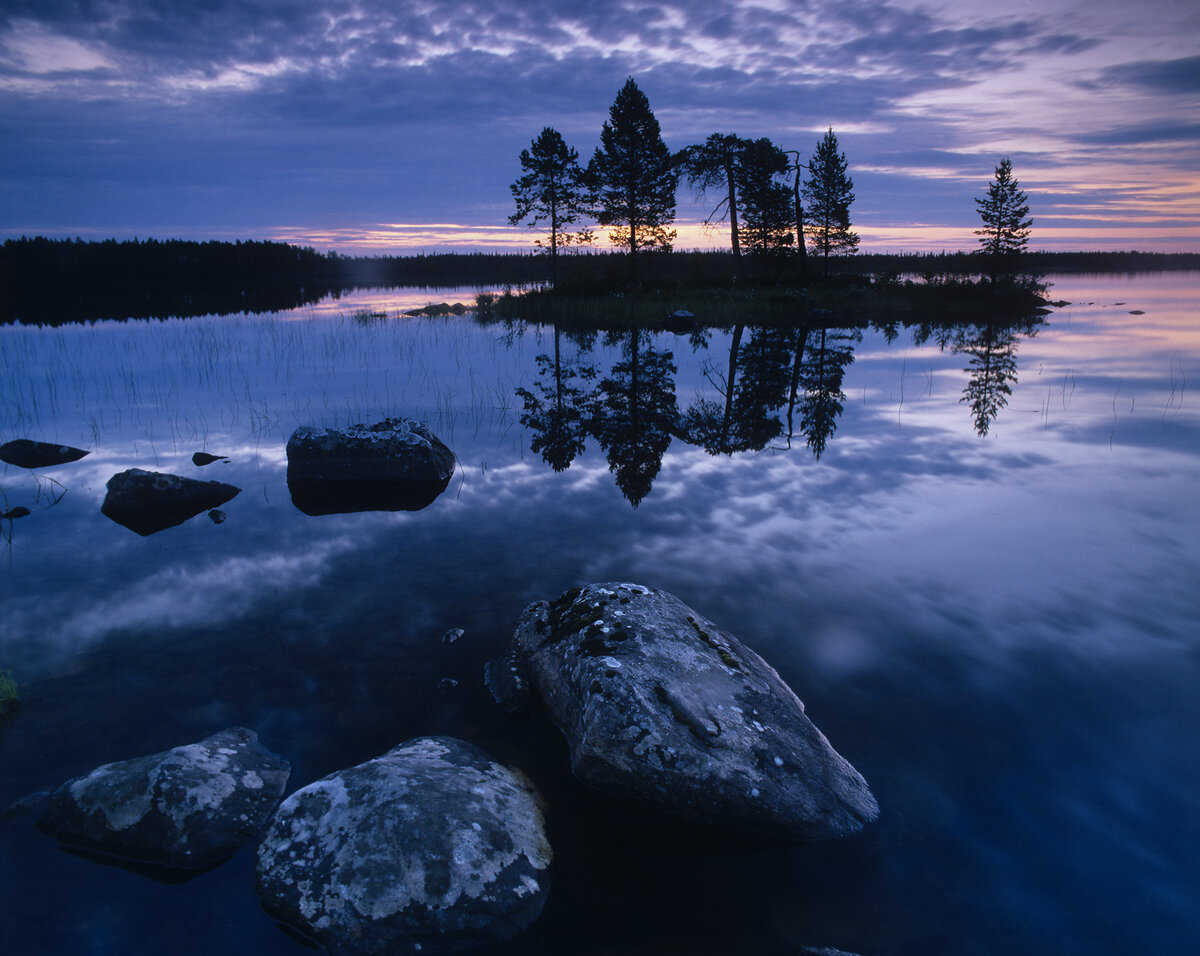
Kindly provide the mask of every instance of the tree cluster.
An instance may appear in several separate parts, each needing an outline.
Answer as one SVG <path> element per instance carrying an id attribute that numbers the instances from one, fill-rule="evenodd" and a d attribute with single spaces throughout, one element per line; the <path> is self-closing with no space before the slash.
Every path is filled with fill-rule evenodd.
<path id="1" fill-rule="evenodd" d="M 574 229 L 587 218 L 608 229 L 611 241 L 628 253 L 631 279 L 637 280 L 639 252 L 671 249 L 675 237 L 676 190 L 684 178 L 700 196 L 712 194 L 719 199 L 704 224 L 729 221 L 732 253 L 740 275 L 744 251 L 760 261 L 796 250 L 802 269 L 805 263 L 805 241 L 821 256 L 855 252 L 859 238 L 850 229 L 849 207 L 854 198 L 844 153 L 839 153 L 837 140 L 831 127 L 807 163 L 790 162 L 788 153 L 767 138 L 750 139 L 728 133 L 713 133 L 703 142 L 672 152 L 663 141 L 660 127 L 645 94 L 630 77 L 615 98 L 600 134 L 600 145 L 584 168 L 558 131 L 548 126 L 519 157 L 523 174 L 510 186 L 517 209 L 508 222 L 550 230 L 538 244 L 555 260 L 562 246 L 594 240 L 591 228 Z"/>

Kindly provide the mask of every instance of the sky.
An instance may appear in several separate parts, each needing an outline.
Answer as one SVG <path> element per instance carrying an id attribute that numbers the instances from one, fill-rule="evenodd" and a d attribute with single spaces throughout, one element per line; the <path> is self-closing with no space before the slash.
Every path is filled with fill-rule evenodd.
<path id="1" fill-rule="evenodd" d="M 557 129 L 587 162 L 617 91 L 631 75 L 648 96 L 668 146 L 676 150 L 718 131 L 771 140 L 808 158 L 827 127 L 834 128 L 855 184 L 851 218 L 865 252 L 973 249 L 976 207 L 1001 157 L 1009 156 L 1034 218 L 1031 249 L 1200 251 L 1200 7 L 1191 0 L 960 0 L 188 0 L 0 0 L 0 239 L 31 235 L 101 238 L 274 239 L 350 254 L 530 250 L 538 233 L 508 225 L 520 154 L 546 125 Z M 701 225 L 714 200 L 694 196 L 684 183 L 679 191 L 677 248 L 727 247 L 728 230 Z"/>

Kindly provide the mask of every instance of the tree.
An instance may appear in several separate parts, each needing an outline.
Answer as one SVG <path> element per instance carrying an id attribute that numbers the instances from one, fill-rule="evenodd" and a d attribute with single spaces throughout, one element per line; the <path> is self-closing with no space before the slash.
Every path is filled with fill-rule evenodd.
<path id="1" fill-rule="evenodd" d="M 612 243 L 629 247 L 631 275 L 637 276 L 636 255 L 641 248 L 659 248 L 669 251 L 676 234 L 670 226 L 674 220 L 679 171 L 674 158 L 662 140 L 660 128 L 646 97 L 633 79 L 629 77 L 610 108 L 610 118 L 602 127 L 601 142 L 588 165 L 587 175 L 596 195 L 596 218 L 600 224 L 611 228 Z"/>
<path id="2" fill-rule="evenodd" d="M 576 224 L 587 214 L 590 207 L 590 197 L 586 187 L 584 172 L 578 163 L 578 151 L 567 146 L 557 130 L 547 127 L 520 156 L 521 167 L 526 172 L 510 186 L 517 208 L 516 213 L 509 217 L 509 223 L 515 225 L 526 219 L 527 228 L 535 228 L 545 222 L 549 228 L 548 241 L 538 240 L 536 245 L 548 249 L 551 259 L 552 283 L 557 280 L 557 254 L 559 246 L 574 242 L 591 243 L 593 236 L 591 230 L 586 228 L 574 233 L 564 230 Z"/>
<path id="3" fill-rule="evenodd" d="M 981 253 L 988 257 L 993 280 L 1003 271 L 1011 271 L 1028 242 L 1032 221 L 1026 196 L 1012 176 L 1011 160 L 1005 156 L 995 170 L 995 178 L 988 186 L 988 192 L 984 198 L 975 200 L 984 227 L 974 231 L 980 238 Z"/>
<path id="4" fill-rule="evenodd" d="M 722 198 L 705 221 L 706 226 L 729 219 L 732 251 L 740 273 L 743 237 L 750 249 L 757 252 L 773 251 L 791 243 L 790 198 L 785 187 L 775 180 L 788 169 L 786 155 L 768 139 L 749 140 L 730 134 L 714 133 L 702 144 L 687 147 L 681 155 L 681 167 L 689 182 L 702 196 L 710 189 L 721 189 Z"/>
<path id="5" fill-rule="evenodd" d="M 842 252 L 853 253 L 858 248 L 859 236 L 850 229 L 849 207 L 854 200 L 853 181 L 847 174 L 848 165 L 844 153 L 839 153 L 837 139 L 830 126 L 808 163 L 809 177 L 801 189 L 806 207 L 804 228 L 813 251 L 823 256 L 827 273 L 829 254 Z"/>

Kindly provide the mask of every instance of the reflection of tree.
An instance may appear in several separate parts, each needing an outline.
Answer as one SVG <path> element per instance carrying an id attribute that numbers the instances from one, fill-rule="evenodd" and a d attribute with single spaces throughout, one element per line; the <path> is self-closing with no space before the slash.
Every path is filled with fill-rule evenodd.
<path id="1" fill-rule="evenodd" d="M 743 345 L 744 326 L 738 324 L 733 331 L 729 350 L 728 369 L 723 381 L 714 379 L 715 366 L 709 367 L 709 379 L 723 396 L 723 403 L 701 398 L 686 411 L 681 423 L 681 432 L 689 442 L 702 445 L 710 454 L 730 454 L 737 451 L 761 449 L 783 429 L 780 420 L 772 412 L 781 406 L 788 384 L 792 331 L 784 329 L 757 329 L 752 331 L 750 341 Z"/>
<path id="2" fill-rule="evenodd" d="M 820 458 L 830 437 L 836 429 L 837 419 L 843 408 L 844 393 L 841 388 L 846 367 L 854 361 L 853 344 L 861 339 L 861 333 L 844 329 L 822 328 L 810 331 L 798 351 L 794 368 L 795 396 L 800 412 L 800 427 L 806 436 L 806 442 L 816 458 Z M 789 426 L 791 421 L 791 411 L 789 407 Z"/>
<path id="3" fill-rule="evenodd" d="M 649 491 L 659 469 L 678 417 L 673 377 L 676 371 L 671 352 L 657 350 L 642 341 L 645 333 L 634 328 L 623 343 L 624 359 L 614 365 L 609 375 L 600 382 L 593 407 L 592 432 L 606 452 L 610 467 L 623 494 L 636 507 Z"/>
<path id="4" fill-rule="evenodd" d="M 534 433 L 531 450 L 539 453 L 555 472 L 562 472 L 583 451 L 588 428 L 588 408 L 593 396 L 586 384 L 596 376 L 596 368 L 586 365 L 564 364 L 561 356 L 560 331 L 556 324 L 554 331 L 554 358 L 540 353 L 536 359 L 538 366 L 537 394 L 522 387 L 516 390 L 524 402 L 525 409 L 520 422 Z"/>
<path id="5" fill-rule="evenodd" d="M 1017 381 L 1016 343 L 1018 334 L 1012 326 L 988 323 L 961 330 L 953 348 L 954 354 L 965 353 L 970 356 L 968 367 L 969 379 L 960 401 L 968 403 L 972 411 L 976 431 L 980 437 L 986 437 L 991 423 L 1006 405 L 1011 392 L 1011 384 Z"/>

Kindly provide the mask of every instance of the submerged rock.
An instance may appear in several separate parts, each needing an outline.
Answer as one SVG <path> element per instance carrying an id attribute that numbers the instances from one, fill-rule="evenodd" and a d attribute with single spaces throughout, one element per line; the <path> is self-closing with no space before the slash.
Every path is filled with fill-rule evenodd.
<path id="1" fill-rule="evenodd" d="M 123 861 L 190 870 L 205 869 L 223 861 L 262 832 L 283 795 L 290 772 L 289 762 L 258 744 L 255 732 L 235 726 L 194 744 L 177 747 L 164 752 L 105 765 L 63 784 L 50 795 L 46 814 L 38 821 L 37 828 L 67 847 Z"/>
<path id="2" fill-rule="evenodd" d="M 453 738 L 428 737 L 411 740 L 375 759 L 331 775 L 292 794 L 282 804 L 258 849 L 256 884 L 263 908 L 274 918 L 315 939 L 333 955 L 453 952 L 514 937 L 538 916 L 548 893 L 551 851 L 545 836 L 540 796 L 524 776 L 494 762 L 478 748 Z"/>
<path id="3" fill-rule="evenodd" d="M 0 460 L 18 467 L 30 468 L 49 467 L 76 461 L 89 454 L 88 451 L 69 446 L 34 441 L 26 439 L 15 439 L 0 446 Z"/>
<path id="4" fill-rule="evenodd" d="M 223 504 L 240 493 L 240 488 L 217 481 L 204 481 L 168 474 L 146 471 L 134 468 L 114 475 L 107 483 L 107 492 L 101 510 L 104 515 L 144 537 L 180 524 L 194 516 Z"/>
<path id="5" fill-rule="evenodd" d="M 877 817 L 879 808 L 865 781 L 806 717 L 803 704 L 770 666 L 737 639 L 667 593 L 631 584 L 594 584 L 527 607 L 515 631 L 509 656 L 488 666 L 487 682 L 505 709 L 516 710 L 527 687 L 568 739 L 573 770 L 580 779 L 604 791 L 645 800 L 692 821 L 737 826 L 785 839 L 808 840 L 852 834 Z"/>
<path id="6" fill-rule="evenodd" d="M 306 514 L 317 515 L 373 510 L 394 511 L 416 511 L 428 506 L 445 490 L 454 471 L 454 453 L 423 424 L 407 418 L 391 418 L 372 425 L 359 424 L 347 429 L 317 429 L 306 425 L 296 430 L 287 443 L 288 470 L 287 479 L 294 505 Z"/>

